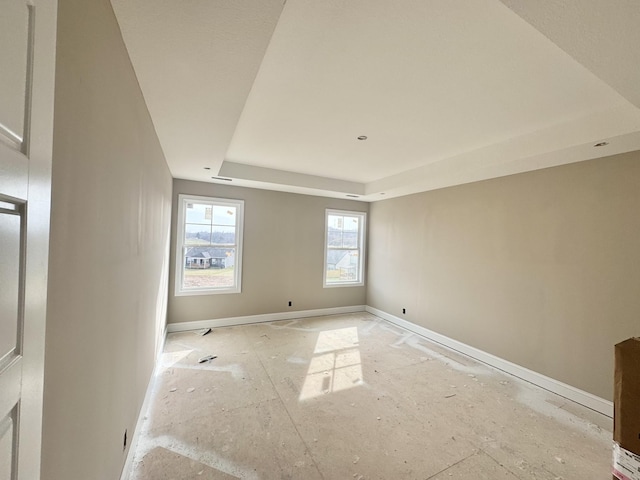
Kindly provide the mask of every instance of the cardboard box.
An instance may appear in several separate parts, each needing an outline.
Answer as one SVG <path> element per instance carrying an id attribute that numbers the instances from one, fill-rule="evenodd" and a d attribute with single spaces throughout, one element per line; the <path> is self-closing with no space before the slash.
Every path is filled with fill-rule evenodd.
<path id="1" fill-rule="evenodd" d="M 615 345 L 614 398 L 614 418 L 613 479 L 628 480 L 640 480 L 640 338 L 632 338 Z"/>

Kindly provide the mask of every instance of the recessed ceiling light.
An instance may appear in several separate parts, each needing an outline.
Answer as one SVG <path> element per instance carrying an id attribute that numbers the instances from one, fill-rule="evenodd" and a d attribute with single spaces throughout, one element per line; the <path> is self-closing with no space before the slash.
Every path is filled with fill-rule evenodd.
<path id="1" fill-rule="evenodd" d="M 211 167 L 204 167 L 205 170 L 211 170 Z"/>
<path id="2" fill-rule="evenodd" d="M 364 135 L 360 135 L 362 136 L 358 136 L 357 139 L 361 141 L 367 140 L 368 137 Z"/>
<path id="3" fill-rule="evenodd" d="M 359 196 L 357 195 L 350 194 L 346 194 L 346 197 L 355 198 L 359 198 Z"/>
<path id="4" fill-rule="evenodd" d="M 606 142 L 600 142 L 595 144 L 594 147 L 600 147 L 608 145 L 609 143 L 605 141 Z"/>
<path id="5" fill-rule="evenodd" d="M 211 178 L 217 180 L 227 181 L 231 182 L 232 180 L 231 178 L 227 178 L 223 177 L 212 176 Z"/>

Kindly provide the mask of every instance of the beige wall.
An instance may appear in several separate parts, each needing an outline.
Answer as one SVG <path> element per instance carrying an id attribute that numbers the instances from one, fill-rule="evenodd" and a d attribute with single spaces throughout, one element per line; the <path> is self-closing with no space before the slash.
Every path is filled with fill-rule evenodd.
<path id="1" fill-rule="evenodd" d="M 374 203 L 370 208 L 369 258 L 367 304 L 609 400 L 612 396 L 613 344 L 640 333 L 640 151 L 628 154 L 537 171 Z"/>
<path id="2" fill-rule="evenodd" d="M 155 359 L 157 338 L 165 320 L 169 235 L 172 181 L 108 0 L 59 0 L 59 5 L 54 140 L 52 219 L 45 376 L 45 394 L 42 480 L 117 480 L 124 462 L 123 433 L 127 429 L 130 442 Z"/>
<path id="3" fill-rule="evenodd" d="M 365 305 L 365 287 L 323 288 L 324 236 L 325 208 L 332 208 L 367 212 L 368 204 L 361 202 L 270 191 L 180 180 L 174 180 L 173 204 L 176 209 L 178 194 L 192 194 L 245 200 L 243 269 L 242 276 L 242 292 L 238 294 L 227 294 L 184 296 L 176 297 L 174 284 L 176 219 L 173 218 L 168 322 L 172 323 L 301 310 L 357 305 Z M 293 301 L 293 307 L 288 307 L 288 300 Z"/>

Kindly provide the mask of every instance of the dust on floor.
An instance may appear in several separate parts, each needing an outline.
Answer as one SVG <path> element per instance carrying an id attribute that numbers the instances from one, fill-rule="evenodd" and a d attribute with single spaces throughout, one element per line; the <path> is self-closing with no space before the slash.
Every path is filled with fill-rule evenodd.
<path id="1" fill-rule="evenodd" d="M 610 478 L 612 419 L 462 356 L 366 313 L 359 313 L 216 329 L 204 336 L 191 332 L 169 334 L 153 389 L 151 406 L 146 414 L 136 449 L 130 480 L 235 479 L 466 479 L 577 480 Z M 205 355 L 216 355 L 214 360 L 198 363 Z"/>

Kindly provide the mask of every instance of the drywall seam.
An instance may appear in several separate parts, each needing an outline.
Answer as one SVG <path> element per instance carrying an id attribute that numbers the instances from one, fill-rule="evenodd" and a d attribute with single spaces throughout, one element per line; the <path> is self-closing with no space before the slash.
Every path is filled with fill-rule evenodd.
<path id="1" fill-rule="evenodd" d="M 613 419 L 613 403 L 582 390 L 516 364 L 428 329 L 370 306 L 365 306 L 366 311 L 398 326 L 465 355 L 499 370 L 512 375 L 594 410 Z"/>
<path id="2" fill-rule="evenodd" d="M 337 307 L 298 311 L 284 312 L 225 318 L 168 324 L 168 332 L 171 333 L 207 328 L 223 327 L 286 320 L 329 315 L 361 312 L 365 311 L 365 305 L 354 305 L 356 306 Z"/>
<path id="3" fill-rule="evenodd" d="M 144 399 L 140 409 L 129 448 L 121 474 L 120 480 L 128 480 L 130 476 L 137 447 L 145 416 L 152 400 L 152 395 L 154 383 L 158 373 L 158 369 L 161 364 L 161 360 L 168 332 L 166 325 L 161 339 L 161 343 L 156 357 L 153 370 L 148 383 Z"/>

